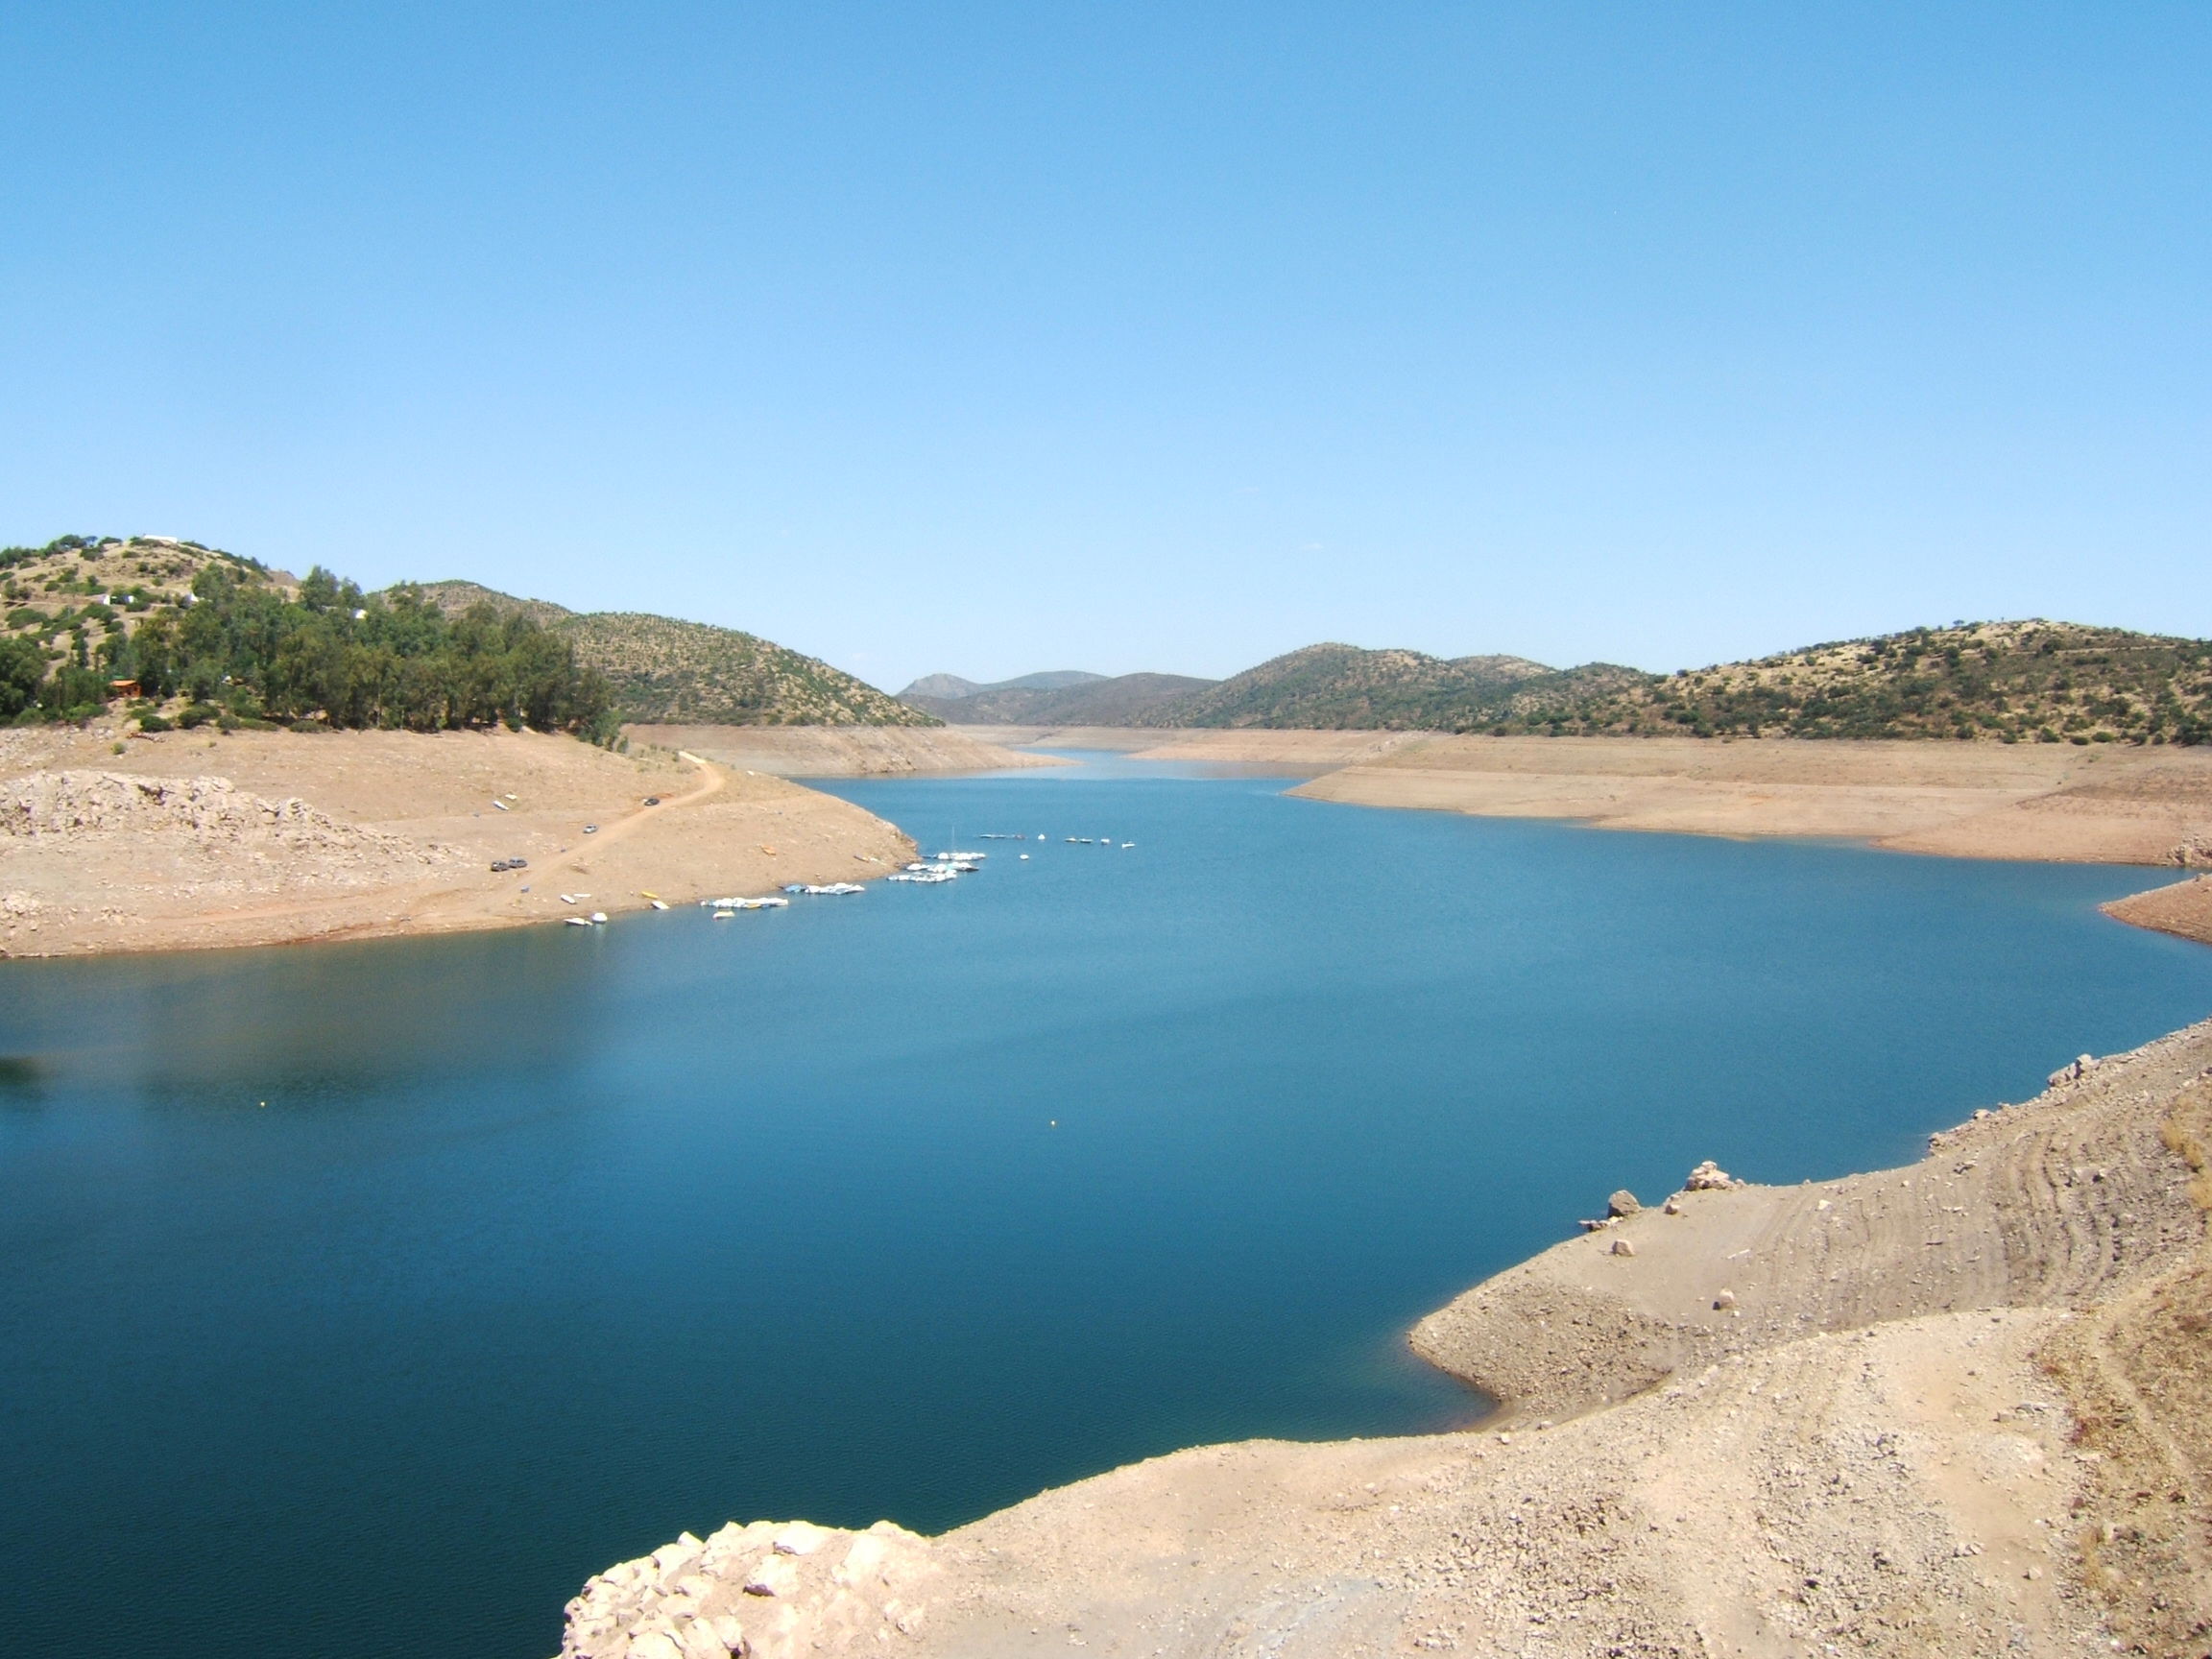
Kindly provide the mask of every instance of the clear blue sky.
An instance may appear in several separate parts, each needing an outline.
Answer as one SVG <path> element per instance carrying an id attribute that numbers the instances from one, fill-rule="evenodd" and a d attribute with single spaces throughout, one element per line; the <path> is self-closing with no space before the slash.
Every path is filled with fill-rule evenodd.
<path id="1" fill-rule="evenodd" d="M 82 531 L 185 534 L 301 570 L 317 560 L 371 583 L 462 574 L 583 608 L 656 609 L 757 630 L 891 686 L 936 668 L 986 679 L 1051 666 L 1223 673 L 1315 638 L 1672 667 L 1933 620 L 2037 613 L 2210 635 L 2212 12 L 2200 6 L 858 4 L 189 6 L 23 4 L 0 13 L 0 541 Z"/>

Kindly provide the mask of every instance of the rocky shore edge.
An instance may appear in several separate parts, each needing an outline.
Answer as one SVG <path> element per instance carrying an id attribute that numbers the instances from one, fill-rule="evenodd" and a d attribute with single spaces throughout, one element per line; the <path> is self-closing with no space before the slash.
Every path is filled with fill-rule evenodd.
<path id="1" fill-rule="evenodd" d="M 1030 1655 L 1080 1646 L 1142 1654 L 1292 1659 L 1441 1650 L 1552 1654 L 2205 1652 L 2212 1645 L 2212 1265 L 2204 1219 L 2212 1205 L 2212 1021 L 2117 1056 L 2068 1061 L 2035 1100 L 1978 1110 L 1912 1166 L 1795 1187 L 1756 1187 L 1705 1164 L 1657 1204 L 1618 1191 L 1584 1232 L 1476 1286 L 1414 1329 L 1416 1351 L 1506 1404 L 1476 1431 L 1309 1446 L 1264 1441 L 1192 1449 L 1060 1488 L 934 1539 L 882 1522 L 861 1532 L 761 1521 L 682 1539 L 593 1577 L 567 1606 L 562 1659 L 786 1659 L 822 1654 Z"/>

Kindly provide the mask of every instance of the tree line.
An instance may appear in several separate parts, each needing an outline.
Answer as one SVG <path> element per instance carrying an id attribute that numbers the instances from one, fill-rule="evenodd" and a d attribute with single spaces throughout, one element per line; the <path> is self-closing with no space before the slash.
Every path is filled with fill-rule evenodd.
<path id="1" fill-rule="evenodd" d="M 411 589 L 373 596 L 317 565 L 292 599 L 247 569 L 211 564 L 196 572 L 190 604 L 156 609 L 129 633 L 113 627 L 93 652 L 79 630 L 72 652 L 50 668 L 45 652 L 28 638 L 0 639 L 0 718 L 83 718 L 99 711 L 116 681 L 134 682 L 146 700 L 184 697 L 189 717 L 419 731 L 507 727 L 571 732 L 596 742 L 610 742 L 620 725 L 606 680 L 576 662 L 570 643 L 525 616 L 480 604 L 453 617 Z"/>

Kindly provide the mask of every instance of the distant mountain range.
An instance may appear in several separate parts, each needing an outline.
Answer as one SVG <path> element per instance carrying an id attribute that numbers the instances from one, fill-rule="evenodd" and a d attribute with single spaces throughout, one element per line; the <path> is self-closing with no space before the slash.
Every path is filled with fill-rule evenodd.
<path id="1" fill-rule="evenodd" d="M 1055 691 L 1101 682 L 1109 677 L 1078 670 L 1044 671 L 996 683 L 978 684 L 951 674 L 932 674 L 917 680 L 897 694 L 902 701 L 923 697 L 950 701 L 967 700 L 980 694 L 1018 691 Z"/>
<path id="2" fill-rule="evenodd" d="M 919 680 L 900 693 L 902 700 L 953 724 L 1463 730 L 1581 701 L 1645 677 L 1635 670 L 1598 664 L 1563 671 L 1512 656 L 1483 656 L 1443 661 L 1407 650 L 1371 650 L 1333 643 L 1306 647 L 1219 682 L 1185 676 L 1141 673 L 1111 678 L 1065 670 L 983 685 L 945 673 Z"/>
<path id="3" fill-rule="evenodd" d="M 1066 672 L 981 685 L 944 674 L 917 682 L 901 696 L 912 706 L 957 724 L 1419 730 L 1487 733 L 1749 735 L 1826 737 L 1992 737 L 2005 740 L 2212 743 L 2212 642 L 2041 620 L 1952 626 L 1814 646 L 1761 659 L 1662 676 L 1601 661 L 1561 670 L 1509 655 L 1440 659 L 1407 650 L 1370 650 L 1334 642 L 1308 646 L 1216 683 L 1167 675 L 1083 676 Z"/>
<path id="4" fill-rule="evenodd" d="M 578 661 L 607 676 L 627 721 L 674 724 L 935 726 L 940 720 L 821 661 L 744 632 L 648 613 L 578 613 L 547 601 L 520 598 L 459 580 L 408 585 L 450 613 L 483 602 L 503 613 L 520 612 L 571 641 Z"/>
<path id="5" fill-rule="evenodd" d="M 998 683 L 979 684 L 943 673 L 916 681 L 899 694 L 902 702 L 953 724 L 1018 725 L 1139 725 L 1148 712 L 1216 683 L 1188 676 L 1145 673 L 1110 677 L 1080 671 L 1065 670 L 1032 674 Z"/>

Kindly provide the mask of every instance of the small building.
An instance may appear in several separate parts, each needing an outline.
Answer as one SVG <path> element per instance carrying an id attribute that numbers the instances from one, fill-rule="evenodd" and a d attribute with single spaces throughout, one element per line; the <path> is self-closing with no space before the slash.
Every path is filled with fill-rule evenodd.
<path id="1" fill-rule="evenodd" d="M 135 679 L 114 679 L 109 682 L 110 698 L 136 698 L 143 695 L 142 688 L 139 681 Z"/>

